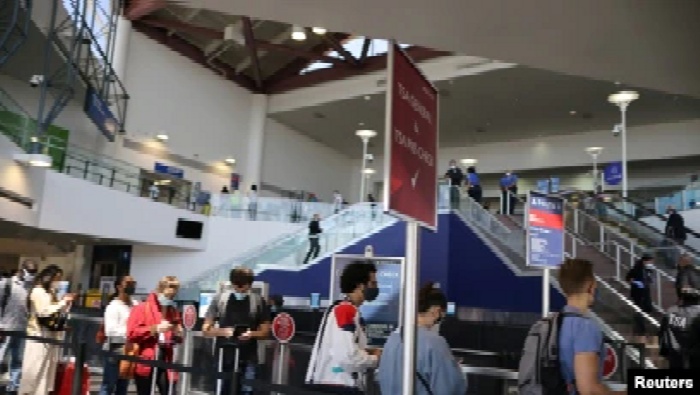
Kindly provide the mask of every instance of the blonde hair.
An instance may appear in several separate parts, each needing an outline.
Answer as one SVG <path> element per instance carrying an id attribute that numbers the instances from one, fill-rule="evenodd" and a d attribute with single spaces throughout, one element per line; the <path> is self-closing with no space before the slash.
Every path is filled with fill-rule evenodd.
<path id="1" fill-rule="evenodd" d="M 159 281 L 157 287 L 157 292 L 163 292 L 165 289 L 170 288 L 178 288 L 180 287 L 180 283 L 177 277 L 175 276 L 163 276 Z"/>

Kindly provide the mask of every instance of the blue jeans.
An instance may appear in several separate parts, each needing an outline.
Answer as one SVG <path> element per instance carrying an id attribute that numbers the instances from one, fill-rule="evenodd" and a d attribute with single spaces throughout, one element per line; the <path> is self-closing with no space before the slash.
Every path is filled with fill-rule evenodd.
<path id="1" fill-rule="evenodd" d="M 100 390 L 99 395 L 127 395 L 129 380 L 119 378 L 119 362 L 111 357 L 107 356 L 104 361 L 103 381 Z"/>
<path id="2" fill-rule="evenodd" d="M 11 361 L 9 365 L 10 381 L 7 387 L 7 391 L 18 391 L 20 383 L 23 357 L 25 341 L 24 338 L 16 336 L 6 336 L 0 347 L 0 361 L 4 360 L 9 351 Z"/>

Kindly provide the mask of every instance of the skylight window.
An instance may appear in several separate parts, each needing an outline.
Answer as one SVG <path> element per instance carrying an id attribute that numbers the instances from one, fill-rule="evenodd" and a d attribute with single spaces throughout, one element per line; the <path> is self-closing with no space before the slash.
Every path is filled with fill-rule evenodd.
<path id="1" fill-rule="evenodd" d="M 107 50 L 110 32 L 110 24 L 113 17 L 112 13 L 113 7 L 112 0 L 62 0 L 64 6 L 66 11 L 76 23 L 75 13 L 76 7 L 82 19 L 90 30 L 94 39 L 91 45 L 92 52 L 99 58 L 100 51 L 108 57 Z"/>
<path id="2" fill-rule="evenodd" d="M 362 50 L 364 45 L 365 37 L 355 37 L 343 43 L 343 47 L 355 58 L 359 60 L 362 56 Z M 367 55 L 369 57 L 382 55 L 387 53 L 389 48 L 389 41 L 384 39 L 371 39 L 370 45 Z M 318 61 L 310 64 L 299 73 L 302 74 L 306 74 L 318 70 L 332 67 L 333 63 Z M 336 51 L 332 51 L 325 54 L 325 56 L 342 59 L 342 56 Z M 407 48 L 411 46 L 408 44 L 399 44 L 401 48 Z"/>

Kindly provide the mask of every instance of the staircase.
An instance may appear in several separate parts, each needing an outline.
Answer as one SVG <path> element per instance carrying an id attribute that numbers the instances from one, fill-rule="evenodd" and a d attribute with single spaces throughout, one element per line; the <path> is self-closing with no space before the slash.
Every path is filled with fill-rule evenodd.
<path id="1" fill-rule="evenodd" d="M 270 269 L 278 270 L 297 271 L 311 266 L 339 250 L 397 222 L 394 217 L 384 214 L 381 209 L 370 204 L 361 203 L 350 207 L 321 221 L 321 227 L 323 231 L 320 241 L 321 247 L 321 255 L 304 266 L 303 261 L 309 248 L 308 237 L 308 231 L 305 226 L 297 232 L 283 236 L 273 241 L 262 249 L 255 250 L 233 258 L 218 266 L 196 277 L 185 285 L 185 289 L 216 290 L 220 281 L 226 281 L 232 268 L 240 266 L 247 267 L 258 273 Z"/>
<path id="2" fill-rule="evenodd" d="M 0 4 L 0 68 L 17 50 L 24 42 L 27 39 L 33 0 L 3 0 Z"/>
<path id="3" fill-rule="evenodd" d="M 606 333 L 611 339 L 637 343 L 633 335 L 634 320 L 639 314 L 643 317 L 649 333 L 656 333 L 663 311 L 676 302 L 672 276 L 664 270 L 657 270 L 657 284 L 661 285 L 653 291 L 653 297 L 656 311 L 650 314 L 644 314 L 628 299 L 629 289 L 623 278 L 636 258 L 644 249 L 599 221 L 576 208 L 568 205 L 565 214 L 567 227 L 565 241 L 566 254 L 589 260 L 593 263 L 598 283 L 598 300 L 592 309 L 603 325 Z M 526 232 L 523 225 L 524 219 L 522 215 L 494 215 L 484 211 L 490 218 L 488 222 L 473 215 L 465 215 L 465 210 L 459 209 L 460 215 L 468 222 L 483 230 L 489 228 L 497 229 L 499 233 L 486 234 L 485 238 L 511 261 L 511 267 L 517 268 L 521 275 L 540 275 L 541 270 L 527 267 L 525 261 L 525 248 Z M 647 366 L 663 366 L 663 361 L 658 355 L 658 349 L 648 348 L 646 352 Z M 467 202 L 468 212 L 478 210 L 471 206 L 478 204 Z M 495 222 L 501 224 L 496 227 Z"/>

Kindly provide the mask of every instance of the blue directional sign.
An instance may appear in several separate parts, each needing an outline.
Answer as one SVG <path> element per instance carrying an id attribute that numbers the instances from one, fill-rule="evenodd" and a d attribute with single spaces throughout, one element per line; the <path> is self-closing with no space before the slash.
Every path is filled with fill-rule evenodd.
<path id="1" fill-rule="evenodd" d="M 619 185 L 622 180 L 622 162 L 612 162 L 607 165 L 604 169 L 604 180 L 607 185 Z"/>
<path id="2" fill-rule="evenodd" d="M 565 231 L 563 210 L 564 206 L 564 199 L 557 197 L 553 197 L 531 191 L 528 197 L 528 237 L 527 241 L 528 247 L 527 266 L 554 267 L 561 265 L 565 257 L 564 250 L 564 239 Z"/>

